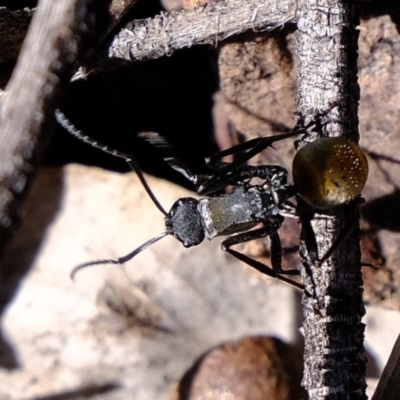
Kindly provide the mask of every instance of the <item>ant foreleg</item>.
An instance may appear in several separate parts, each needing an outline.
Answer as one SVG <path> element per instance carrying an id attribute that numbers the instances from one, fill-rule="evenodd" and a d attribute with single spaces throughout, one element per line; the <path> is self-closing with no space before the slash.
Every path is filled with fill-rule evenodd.
<path id="1" fill-rule="evenodd" d="M 206 158 L 206 165 L 211 168 L 215 169 L 214 165 L 218 165 L 218 160 L 221 160 L 224 156 L 233 155 L 239 156 L 236 160 L 231 163 L 224 163 L 226 166 L 231 165 L 236 166 L 242 164 L 260 152 L 271 146 L 274 143 L 305 132 L 305 128 L 298 128 L 300 129 L 295 129 L 288 132 L 278 134 L 270 136 L 254 138 L 219 152 Z M 228 172 L 226 168 L 223 172 Z"/>
<path id="2" fill-rule="evenodd" d="M 243 233 L 230 237 L 223 241 L 221 245 L 222 249 L 241 261 L 247 264 L 262 273 L 271 277 L 279 279 L 300 289 L 304 289 L 304 286 L 282 275 L 298 275 L 301 273 L 297 270 L 283 270 L 281 265 L 282 255 L 281 243 L 275 227 L 269 226 L 265 226 L 261 228 L 253 231 Z M 229 248 L 233 245 L 265 237 L 269 237 L 271 245 L 271 260 L 272 268 L 246 255 Z"/>
<path id="3" fill-rule="evenodd" d="M 239 186 L 248 182 L 253 178 L 259 178 L 272 183 L 274 179 L 278 180 L 282 185 L 286 185 L 287 179 L 287 171 L 282 167 L 275 165 L 267 165 L 253 166 L 244 164 L 236 167 L 230 174 L 223 176 L 214 184 L 207 187 L 206 191 L 204 191 L 204 186 L 200 185 L 198 189 L 199 194 L 208 195 L 217 191 L 223 189 L 229 185 Z"/>
<path id="4" fill-rule="evenodd" d="M 165 162 L 173 169 L 182 175 L 196 186 L 198 186 L 203 182 L 208 180 L 212 178 L 213 174 L 205 175 L 197 175 L 192 172 L 188 166 L 184 161 L 176 152 L 169 142 L 161 135 L 155 132 L 139 132 L 138 137 L 144 140 L 158 150 L 162 156 L 164 162 Z"/>
<path id="5" fill-rule="evenodd" d="M 269 147 L 275 142 L 294 136 L 305 133 L 304 127 L 299 129 L 296 129 L 289 132 L 267 137 L 256 138 L 245 142 L 222 151 L 206 159 L 206 165 L 212 168 L 219 170 L 219 172 L 206 182 L 199 187 L 199 193 L 209 193 L 211 188 L 217 187 L 221 186 L 220 181 L 224 179 L 226 175 L 238 168 L 238 166 L 242 165 L 257 154 Z M 238 158 L 231 163 L 224 163 L 219 160 L 223 157 L 234 154 L 240 154 Z"/>
<path id="6" fill-rule="evenodd" d="M 199 187 L 199 193 L 205 193 L 209 192 L 209 188 L 219 184 L 218 183 L 223 177 L 233 171 L 236 167 L 245 163 L 250 159 L 270 146 L 275 142 L 291 137 L 307 133 L 307 130 L 313 126 L 317 126 L 320 122 L 321 117 L 326 116 L 333 108 L 337 106 L 337 103 L 333 103 L 328 108 L 328 109 L 318 113 L 313 120 L 305 126 L 297 126 L 303 124 L 300 122 L 292 131 L 271 136 L 263 137 L 252 139 L 222 151 L 206 159 L 206 165 L 213 169 L 212 164 L 222 166 L 222 168 L 218 168 L 219 173 L 215 174 L 212 178 Z M 224 163 L 217 161 L 228 155 L 237 155 L 238 157 L 231 163 Z"/>

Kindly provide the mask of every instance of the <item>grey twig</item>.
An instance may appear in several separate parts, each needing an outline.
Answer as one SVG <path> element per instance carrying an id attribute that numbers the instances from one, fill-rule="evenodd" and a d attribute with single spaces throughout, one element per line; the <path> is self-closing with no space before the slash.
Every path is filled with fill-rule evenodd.
<path id="1" fill-rule="evenodd" d="M 292 0 L 283 0 L 279 2 L 275 0 L 212 0 L 205 5 L 193 9 L 176 11 L 161 14 L 153 18 L 133 21 L 124 26 L 112 39 L 93 55 L 85 70 L 81 70 L 74 76 L 73 80 L 80 79 L 91 73 L 120 66 L 122 61 L 137 61 L 158 58 L 172 53 L 177 50 L 200 44 L 216 45 L 221 41 L 231 36 L 250 30 L 265 31 L 274 29 L 283 25 L 288 22 L 295 22 L 296 3 Z M 121 59 L 117 63 L 116 59 Z"/>
<path id="2" fill-rule="evenodd" d="M 108 56 L 122 58 L 128 60 L 141 60 L 159 57 L 170 54 L 176 50 L 198 44 L 209 44 L 214 45 L 230 36 L 249 30 L 272 30 L 289 21 L 294 21 L 295 13 L 295 2 L 286 0 L 278 2 L 274 0 L 261 1 L 257 0 L 212 0 L 206 5 L 189 10 L 175 11 L 168 13 L 163 13 L 152 19 L 134 21 L 128 24 L 114 37 L 108 52 Z"/>
<path id="3" fill-rule="evenodd" d="M 11 79 L 6 89 L 6 95 L 2 98 L 0 114 L 0 253 L 4 250 L 5 245 L 11 237 L 21 217 L 21 203 L 28 190 L 30 182 L 40 158 L 43 145 L 51 132 L 54 110 L 60 98 L 63 89 L 70 79 L 74 63 L 80 53 L 84 39 L 88 39 L 93 32 L 93 22 L 97 21 L 96 14 L 93 10 L 96 0 L 65 0 L 61 1 L 41 0 L 22 48 L 21 53 Z"/>
<path id="4" fill-rule="evenodd" d="M 305 320 L 302 329 L 305 341 L 303 386 L 308 390 L 310 400 L 333 399 L 366 399 L 365 390 L 366 359 L 363 346 L 364 326 L 361 321 L 365 311 L 362 299 L 362 282 L 359 239 L 359 227 L 355 226 L 346 239 L 327 261 L 320 266 L 313 263 L 303 242 L 301 252 L 303 264 L 302 274 L 308 295 L 303 298 Z M 332 0 L 322 3 L 306 0 L 300 0 L 298 4 L 297 45 L 299 63 L 298 112 L 300 117 L 309 120 L 319 113 L 336 105 L 329 114 L 329 122 L 323 127 L 325 136 L 343 136 L 353 141 L 358 141 L 358 125 L 357 110 L 359 98 L 359 89 L 357 81 L 357 47 L 359 15 L 358 2 L 349 2 L 345 0 Z M 308 209 L 320 256 L 324 255 L 348 224 L 358 223 L 359 216 L 357 200 L 349 204 L 324 212 Z"/>

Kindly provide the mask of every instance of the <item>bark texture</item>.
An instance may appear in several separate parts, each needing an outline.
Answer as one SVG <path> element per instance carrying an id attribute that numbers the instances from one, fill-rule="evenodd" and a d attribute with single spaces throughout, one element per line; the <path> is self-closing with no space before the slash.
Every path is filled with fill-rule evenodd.
<path id="1" fill-rule="evenodd" d="M 31 178 L 40 159 L 44 144 L 51 132 L 54 110 L 69 79 L 75 61 L 86 39 L 92 34 L 96 16 L 91 8 L 94 4 L 93 0 L 75 0 L 56 2 L 49 0 L 42 0 L 21 51 L 21 55 L 6 90 L 7 94 L 1 104 L 0 117 L 0 157 L 2 161 L 0 167 L 0 249 L 4 250 L 5 245 L 11 237 L 22 216 L 21 203 L 27 192 Z"/>
<path id="2" fill-rule="evenodd" d="M 223 0 L 219 1 L 212 1 L 205 5 L 190 10 L 174 11 L 170 13 L 163 13 L 152 19 L 134 21 L 128 24 L 114 37 L 108 52 L 109 57 L 115 57 L 130 60 L 142 60 L 159 57 L 170 54 L 175 50 L 198 44 L 208 44 L 215 45 L 220 41 L 230 36 L 249 30 L 272 30 L 295 18 L 295 9 L 292 2 L 287 0 L 278 2 L 271 0 L 262 3 L 254 0 L 249 1 L 243 0 Z"/>
<path id="3" fill-rule="evenodd" d="M 309 394 L 309 399 L 365 399 L 365 378 L 366 362 L 363 345 L 364 325 L 360 321 L 365 312 L 362 300 L 362 283 L 359 241 L 359 229 L 357 225 L 329 259 L 320 266 L 313 265 L 303 242 L 301 251 L 303 262 L 302 275 L 307 289 L 303 299 L 305 319 L 302 330 L 305 338 L 304 371 L 303 384 Z M 332 105 L 336 105 L 323 120 L 322 135 L 327 136 L 342 136 L 358 142 L 358 125 L 357 110 L 359 98 L 359 90 L 357 82 L 357 47 L 359 15 L 358 4 L 354 2 L 331 0 L 321 2 L 301 0 L 299 4 L 297 37 L 299 66 L 298 115 L 301 120 L 308 122 L 321 112 L 328 110 Z M 315 234 L 320 258 L 324 255 L 347 225 L 359 221 L 358 198 L 347 205 L 321 213 L 303 204 L 303 218 L 310 221 Z M 305 237 L 305 227 L 303 223 L 303 240 Z M 299 143 L 300 148 L 305 143 Z"/>

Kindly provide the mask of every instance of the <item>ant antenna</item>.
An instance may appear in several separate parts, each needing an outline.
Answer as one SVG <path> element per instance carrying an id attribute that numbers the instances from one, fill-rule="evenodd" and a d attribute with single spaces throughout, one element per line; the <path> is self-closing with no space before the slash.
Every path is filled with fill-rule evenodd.
<path id="1" fill-rule="evenodd" d="M 72 270 L 70 274 L 70 278 L 74 281 L 76 273 L 80 270 L 89 266 L 93 266 L 101 264 L 123 264 L 130 260 L 149 246 L 163 238 L 168 235 L 168 232 L 162 232 L 162 233 L 151 239 L 140 246 L 128 254 L 122 257 L 115 259 L 110 259 L 98 260 L 84 263 L 77 266 Z"/>
<path id="2" fill-rule="evenodd" d="M 77 129 L 68 119 L 65 115 L 60 109 L 55 109 L 55 116 L 58 123 L 68 132 L 80 140 L 92 146 L 93 147 L 111 155 L 121 158 L 128 164 L 131 169 L 135 171 L 143 186 L 157 208 L 166 216 L 168 215 L 167 213 L 153 193 L 144 177 L 143 173 L 139 165 L 133 156 L 118 151 L 108 147 L 86 135 L 82 131 Z"/>

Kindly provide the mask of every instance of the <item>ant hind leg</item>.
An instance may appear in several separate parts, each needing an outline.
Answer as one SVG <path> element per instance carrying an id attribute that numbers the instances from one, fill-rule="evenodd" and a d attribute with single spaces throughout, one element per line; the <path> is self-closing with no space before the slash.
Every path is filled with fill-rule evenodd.
<path id="1" fill-rule="evenodd" d="M 282 259 L 282 251 L 280 239 L 275 227 L 269 226 L 264 226 L 262 228 L 252 231 L 232 236 L 224 240 L 221 245 L 222 249 L 241 261 L 262 273 L 271 277 L 279 279 L 300 289 L 304 289 L 303 285 L 295 281 L 285 277 L 284 275 L 299 275 L 300 273 L 297 269 L 293 270 L 283 270 L 281 263 Z M 271 260 L 272 268 L 240 252 L 230 249 L 233 245 L 265 237 L 268 236 L 271 244 Z"/>

